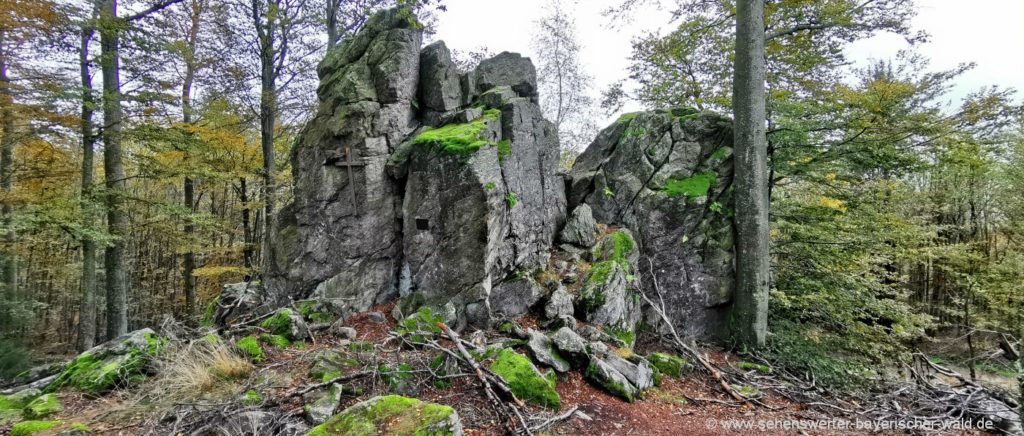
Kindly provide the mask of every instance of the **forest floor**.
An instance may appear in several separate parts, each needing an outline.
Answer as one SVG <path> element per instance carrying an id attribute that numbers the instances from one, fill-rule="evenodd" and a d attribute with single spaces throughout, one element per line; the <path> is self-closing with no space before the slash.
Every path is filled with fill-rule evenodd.
<path id="1" fill-rule="evenodd" d="M 874 423 L 859 421 L 857 415 L 793 401 L 773 392 L 762 392 L 758 405 L 743 405 L 731 400 L 707 375 L 696 372 L 678 379 L 664 377 L 660 386 L 652 389 L 634 403 L 628 403 L 588 383 L 578 370 L 559 376 L 556 389 L 561 397 L 561 409 L 556 411 L 530 407 L 526 410 L 539 421 L 577 410 L 538 433 L 560 435 L 648 435 L 795 434 L 818 435 L 894 433 L 890 431 L 857 427 Z M 50 418 L 67 423 L 44 434 L 55 434 L 75 423 L 85 424 L 102 435 L 176 434 L 175 424 L 192 411 L 213 410 L 235 404 L 247 390 L 257 388 L 263 393 L 264 404 L 258 407 L 284 415 L 301 415 L 304 403 L 300 396 L 289 395 L 319 381 L 309 378 L 309 357 L 321 350 L 352 350 L 342 338 L 319 336 L 302 346 L 268 350 L 267 358 L 258 364 L 246 379 L 221 382 L 185 396 L 169 394 L 159 375 L 132 388 L 120 390 L 101 396 L 91 396 L 76 392 L 59 392 L 65 410 Z M 474 376 L 453 377 L 451 385 L 443 389 L 435 387 L 428 374 L 419 374 L 406 385 L 403 394 L 453 407 L 460 415 L 466 435 L 502 434 L 503 428 Z M 389 314 L 385 323 L 373 322 L 366 313 L 348 318 L 345 324 L 357 330 L 357 341 L 376 344 L 372 352 L 351 352 L 351 357 L 359 361 L 364 369 L 409 362 L 413 367 L 429 360 L 431 355 L 387 343 L 395 323 Z M 373 376 L 352 382 L 360 394 L 343 395 L 338 410 L 393 389 L 379 377 Z M 726 367 L 740 358 L 727 352 L 708 350 L 708 356 L 718 367 Z M 980 431 L 947 430 L 926 432 L 930 434 L 984 434 Z M 391 307 L 379 306 L 372 311 L 388 314 Z M 0 435 L 10 430 L 0 424 Z M 904 430 L 896 433 L 922 434 Z"/>

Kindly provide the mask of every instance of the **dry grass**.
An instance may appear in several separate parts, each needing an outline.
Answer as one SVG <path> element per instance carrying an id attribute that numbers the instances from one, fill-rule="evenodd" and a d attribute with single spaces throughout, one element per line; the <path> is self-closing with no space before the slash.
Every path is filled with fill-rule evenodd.
<path id="1" fill-rule="evenodd" d="M 210 344 L 203 341 L 190 344 L 185 344 L 163 353 L 159 365 L 159 379 L 155 385 L 169 395 L 179 398 L 195 398 L 203 394 L 211 394 L 219 391 L 232 390 L 236 385 L 235 381 L 247 378 L 253 371 L 253 366 L 247 359 L 236 352 L 230 345 L 223 343 Z"/>

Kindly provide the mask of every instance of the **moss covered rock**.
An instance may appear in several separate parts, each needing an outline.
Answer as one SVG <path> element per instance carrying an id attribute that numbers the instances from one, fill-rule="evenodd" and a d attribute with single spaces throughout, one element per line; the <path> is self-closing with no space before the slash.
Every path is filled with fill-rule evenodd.
<path id="1" fill-rule="evenodd" d="M 306 339 L 309 334 L 309 329 L 302 315 L 288 308 L 284 308 L 279 310 L 273 315 L 262 322 L 260 326 L 264 329 L 268 330 L 270 334 L 281 336 L 291 341 L 300 341 Z"/>
<path id="2" fill-rule="evenodd" d="M 247 336 L 237 341 L 236 344 L 237 348 L 241 350 L 252 361 L 257 363 L 262 361 L 264 358 L 263 350 L 259 340 L 254 336 Z"/>
<path id="3" fill-rule="evenodd" d="M 693 367 L 688 360 L 678 356 L 669 354 L 655 352 L 650 354 L 647 359 L 650 364 L 660 372 L 660 374 L 678 378 L 682 375 L 689 372 Z"/>
<path id="4" fill-rule="evenodd" d="M 34 420 L 32 421 L 25 421 L 14 425 L 11 429 L 10 436 L 28 436 L 54 428 L 63 424 L 59 421 L 38 421 Z"/>
<path id="5" fill-rule="evenodd" d="M 85 351 L 65 366 L 64 370 L 45 388 L 45 392 L 52 392 L 58 389 L 69 387 L 92 393 L 99 393 L 143 379 L 145 367 L 151 357 L 159 353 L 166 343 L 166 339 L 158 337 L 153 330 L 147 328 L 135 331 Z"/>
<path id="6" fill-rule="evenodd" d="M 554 380 L 544 377 L 528 358 L 508 349 L 503 349 L 498 352 L 497 358 L 490 368 L 495 373 L 501 377 L 509 386 L 517 398 L 535 404 L 556 409 L 560 407 L 560 398 L 555 389 Z"/>
<path id="7" fill-rule="evenodd" d="M 394 395 L 375 397 L 357 404 L 334 416 L 324 423 L 312 429 L 309 436 L 348 435 L 418 435 L 459 436 L 463 434 L 461 421 L 456 411 L 448 406 L 423 402 L 417 399 Z"/>
<path id="8" fill-rule="evenodd" d="M 51 393 L 40 396 L 29 403 L 23 410 L 23 414 L 26 419 L 35 420 L 43 418 L 58 412 L 63 411 L 63 407 L 56 395 Z"/>
<path id="9" fill-rule="evenodd" d="M 43 393 L 37 389 L 26 389 L 7 396 L 0 395 L 0 410 L 21 410 L 31 402 Z"/>

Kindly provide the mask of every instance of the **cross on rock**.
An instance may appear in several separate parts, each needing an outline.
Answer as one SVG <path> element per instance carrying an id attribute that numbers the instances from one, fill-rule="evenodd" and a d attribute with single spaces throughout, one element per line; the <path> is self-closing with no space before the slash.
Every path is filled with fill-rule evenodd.
<path id="1" fill-rule="evenodd" d="M 332 165 L 338 167 L 346 167 L 353 209 L 358 216 L 358 210 L 356 207 L 356 196 L 352 168 L 355 167 L 365 166 L 365 164 L 355 160 L 358 156 L 354 155 L 348 146 L 345 146 L 341 151 L 340 156 L 329 157 L 325 163 L 325 165 Z"/>

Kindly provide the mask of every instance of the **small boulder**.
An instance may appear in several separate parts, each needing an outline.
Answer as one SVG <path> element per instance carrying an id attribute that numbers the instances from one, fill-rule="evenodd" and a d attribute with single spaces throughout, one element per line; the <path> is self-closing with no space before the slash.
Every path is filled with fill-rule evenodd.
<path id="1" fill-rule="evenodd" d="M 573 298 L 563 286 L 559 286 L 549 297 L 547 302 L 544 307 L 544 312 L 545 316 L 550 323 L 559 323 L 565 326 L 573 327 L 575 323 L 573 316 L 574 311 Z"/>
<path id="2" fill-rule="evenodd" d="M 44 418 L 55 413 L 63 411 L 63 407 L 59 400 L 55 394 L 50 393 L 40 396 L 29 403 L 22 411 L 24 418 L 31 420 L 36 420 Z"/>
<path id="3" fill-rule="evenodd" d="M 39 389 L 29 388 L 6 396 L 0 395 L 0 410 L 21 410 L 35 399 L 43 394 Z"/>
<path id="4" fill-rule="evenodd" d="M 313 352 L 305 358 L 310 362 L 309 376 L 314 379 L 325 382 L 340 376 L 349 371 L 359 366 L 359 362 L 341 352 L 330 349 L 324 349 Z"/>
<path id="5" fill-rule="evenodd" d="M 271 334 L 283 336 L 290 341 L 301 341 L 309 337 L 309 328 L 302 315 L 288 308 L 282 308 L 266 319 L 259 325 L 271 333 Z"/>
<path id="6" fill-rule="evenodd" d="M 488 90 L 480 95 L 479 100 L 486 108 L 501 108 L 518 97 L 514 91 L 509 86 L 499 86 Z"/>
<path id="7" fill-rule="evenodd" d="M 303 408 L 306 419 L 311 425 L 318 425 L 323 423 L 332 417 L 340 401 L 341 395 L 343 390 L 341 384 L 333 384 L 327 390 L 312 394 Z"/>
<path id="8" fill-rule="evenodd" d="M 585 377 L 607 391 L 624 399 L 629 402 L 633 402 L 637 398 L 639 391 L 629 381 L 625 376 L 616 370 L 603 360 L 595 358 L 592 359 L 585 372 Z"/>
<path id="9" fill-rule="evenodd" d="M 672 377 L 678 378 L 692 370 L 692 364 L 687 360 L 678 356 L 664 353 L 654 352 L 647 357 L 648 362 L 662 374 Z"/>
<path id="10" fill-rule="evenodd" d="M 527 343 L 527 347 L 531 352 L 535 360 L 548 366 L 561 373 L 568 372 L 571 368 L 569 362 L 561 356 L 558 353 L 553 347 L 552 341 L 546 334 L 530 329 L 527 332 L 529 338 Z"/>
<path id="11" fill-rule="evenodd" d="M 594 246 L 597 241 L 598 230 L 596 221 L 593 216 L 590 206 L 586 204 L 582 204 L 575 208 L 567 220 L 565 225 L 559 235 L 559 239 L 563 242 L 587 248 Z"/>
<path id="12" fill-rule="evenodd" d="M 509 86 L 522 97 L 537 97 L 537 80 L 535 67 L 530 59 L 517 53 L 503 52 L 496 56 L 481 61 L 475 71 L 476 89 L 482 93 L 497 86 L 505 85 Z"/>
<path id="13" fill-rule="evenodd" d="M 557 410 L 560 406 L 560 398 L 555 389 L 555 381 L 552 372 L 548 378 L 538 370 L 528 358 L 509 349 L 501 349 L 490 369 L 504 380 L 518 399 L 528 402 Z"/>
<path id="14" fill-rule="evenodd" d="M 223 286 L 219 297 L 213 303 L 207 317 L 213 318 L 207 320 L 216 325 L 223 326 L 232 324 L 242 317 L 255 311 L 266 299 L 266 292 L 258 282 L 243 282 L 239 283 L 229 284 Z"/>
<path id="15" fill-rule="evenodd" d="M 401 435 L 420 434 L 461 436 L 463 432 L 460 418 L 455 410 L 448 406 L 432 403 L 426 403 L 417 399 L 394 395 L 375 397 L 351 406 L 313 429 L 310 434 L 319 436 L 372 434 L 381 435 Z"/>
<path id="16" fill-rule="evenodd" d="M 353 340 L 357 337 L 357 332 L 354 328 L 344 325 L 344 320 L 339 320 L 332 324 L 328 330 L 331 335 L 344 339 Z"/>
<path id="17" fill-rule="evenodd" d="M 563 355 L 574 360 L 580 360 L 585 358 L 587 353 L 587 343 L 584 338 L 568 327 L 562 327 L 556 331 L 552 337 L 552 341 L 556 349 Z"/>
<path id="18" fill-rule="evenodd" d="M 544 289 L 531 278 L 526 277 L 504 281 L 493 289 L 489 298 L 492 314 L 502 315 L 506 318 L 515 317 L 527 313 L 531 307 L 541 299 L 544 293 Z"/>
<path id="19" fill-rule="evenodd" d="M 153 330 L 147 328 L 132 332 L 97 346 L 82 353 L 66 365 L 64 370 L 43 390 L 49 392 L 66 387 L 73 387 L 89 393 L 102 393 L 121 385 L 136 381 L 143 375 L 149 358 L 160 352 L 167 341 L 158 337 Z"/>
<path id="20" fill-rule="evenodd" d="M 370 322 L 377 324 L 387 323 L 387 319 L 384 314 L 380 312 L 375 311 L 367 313 L 366 319 Z"/>

